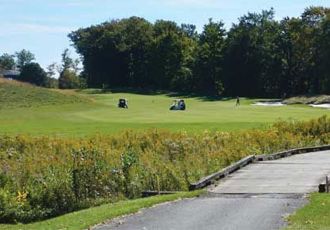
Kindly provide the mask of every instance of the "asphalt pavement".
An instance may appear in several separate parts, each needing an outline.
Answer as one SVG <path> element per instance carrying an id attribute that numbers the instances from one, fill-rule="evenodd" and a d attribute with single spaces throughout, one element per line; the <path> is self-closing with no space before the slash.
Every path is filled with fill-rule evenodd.
<path id="1" fill-rule="evenodd" d="M 307 203 L 306 195 L 311 192 L 318 190 L 318 184 L 325 181 L 325 175 L 330 175 L 330 151 L 324 151 L 311 153 L 301 154 L 277 160 L 253 163 L 234 173 L 225 179 L 220 181 L 218 185 L 214 186 L 208 188 L 208 194 L 200 198 L 188 199 L 164 204 L 142 210 L 136 214 L 116 219 L 97 226 L 93 229 L 102 230 L 114 229 L 119 230 L 199 230 L 203 229 L 216 230 L 271 230 L 280 229 L 286 225 L 285 217 L 292 213 L 298 208 Z"/>

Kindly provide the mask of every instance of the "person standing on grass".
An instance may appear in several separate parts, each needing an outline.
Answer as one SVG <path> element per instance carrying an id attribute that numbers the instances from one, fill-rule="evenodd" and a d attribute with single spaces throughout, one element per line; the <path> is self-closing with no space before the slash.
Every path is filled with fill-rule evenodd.
<path id="1" fill-rule="evenodd" d="M 239 106 L 240 104 L 240 100 L 239 96 L 237 96 L 236 101 L 236 106 Z"/>

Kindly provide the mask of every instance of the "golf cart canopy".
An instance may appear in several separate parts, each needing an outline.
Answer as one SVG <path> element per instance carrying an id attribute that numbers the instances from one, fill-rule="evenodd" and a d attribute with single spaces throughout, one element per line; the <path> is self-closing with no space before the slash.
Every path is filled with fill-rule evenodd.
<path id="1" fill-rule="evenodd" d="M 118 107 L 121 108 L 128 108 L 128 100 L 123 98 L 120 98 L 118 103 Z"/>
<path id="2" fill-rule="evenodd" d="M 173 103 L 170 108 L 170 110 L 184 110 L 186 109 L 186 105 L 184 100 L 182 99 L 175 99 L 174 98 Z"/>

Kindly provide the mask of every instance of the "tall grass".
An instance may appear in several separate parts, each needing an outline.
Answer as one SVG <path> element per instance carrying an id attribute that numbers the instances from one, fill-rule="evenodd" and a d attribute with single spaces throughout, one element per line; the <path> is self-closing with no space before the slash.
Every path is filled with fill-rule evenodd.
<path id="1" fill-rule="evenodd" d="M 0 77 L 0 110 L 4 110 L 12 108 L 22 108 L 43 106 L 56 105 L 71 104 L 88 102 L 87 98 L 80 95 L 71 91 L 56 90 L 52 90 L 36 86 L 26 83 L 13 80 L 10 80 Z"/>
<path id="2" fill-rule="evenodd" d="M 143 190 L 188 190 L 189 184 L 234 162 L 250 154 L 265 154 L 291 148 L 326 144 L 330 144 L 330 118 L 322 117 L 308 122 L 278 122 L 271 128 L 267 130 L 257 130 L 228 133 L 224 132 L 205 132 L 201 134 L 173 133 L 154 130 L 144 132 L 126 132 L 116 136 L 107 136 L 101 135 L 90 138 L 74 139 L 68 139 L 51 137 L 5 136 L 0 136 L 0 222 L 28 222 L 43 219 L 106 202 L 112 202 L 122 199 L 139 197 Z"/>

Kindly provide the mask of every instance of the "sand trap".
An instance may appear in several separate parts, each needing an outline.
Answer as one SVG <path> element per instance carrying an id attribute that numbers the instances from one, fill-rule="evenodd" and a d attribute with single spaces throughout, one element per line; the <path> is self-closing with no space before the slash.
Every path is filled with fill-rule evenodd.
<path id="1" fill-rule="evenodd" d="M 319 105 L 311 104 L 310 106 L 318 108 L 325 108 L 330 109 L 330 103 L 325 103 L 327 104 L 317 104 Z"/>
<path id="2" fill-rule="evenodd" d="M 286 105 L 281 102 L 257 102 L 252 105 L 263 106 L 282 106 Z"/>

